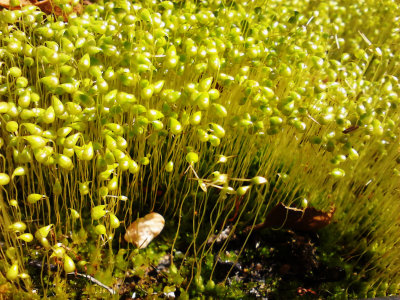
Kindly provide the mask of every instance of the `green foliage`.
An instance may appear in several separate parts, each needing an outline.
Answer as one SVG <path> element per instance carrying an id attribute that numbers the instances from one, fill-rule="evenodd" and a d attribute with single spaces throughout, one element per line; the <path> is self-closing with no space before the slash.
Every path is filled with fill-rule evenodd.
<path id="1" fill-rule="evenodd" d="M 0 227 L 2 235 L 1 273 L 17 291 L 39 288 L 40 296 L 53 295 L 65 297 L 75 286 L 64 274 L 76 271 L 90 274 L 108 286 L 118 285 L 123 278 L 133 276 L 146 277 L 151 267 L 158 264 L 161 256 L 169 252 L 172 263 L 160 285 L 149 279 L 136 284 L 141 296 L 179 291 L 182 296 L 194 297 L 203 293 L 218 296 L 225 295 L 224 282 L 213 282 L 214 263 L 209 258 L 223 255 L 234 232 L 264 221 L 271 208 L 279 202 L 304 208 L 308 205 L 323 210 L 336 207 L 334 222 L 323 234 L 326 252 L 341 253 L 341 264 L 352 270 L 356 277 L 349 276 L 346 288 L 331 293 L 366 296 L 398 293 L 400 280 L 399 225 L 399 97 L 398 4 L 391 0 L 351 3 L 315 1 L 145 1 L 138 3 L 101 0 L 86 6 L 82 15 L 70 14 L 66 23 L 62 17 L 48 16 L 32 6 L 12 11 L 0 10 L 0 189 Z M 162 214 L 166 220 L 165 230 L 149 249 L 139 250 L 123 244 L 123 235 L 130 222 L 152 211 Z M 210 237 L 220 234 L 229 223 L 234 228 L 218 250 Z M 100 296 L 108 292 L 99 286 L 89 284 L 84 293 Z M 28 265 L 34 260 L 43 260 L 43 272 L 38 276 Z M 245 293 L 239 284 L 232 283 L 230 297 L 242 297 Z M 44 264 L 61 266 L 47 271 Z M 246 247 L 247 236 L 239 252 L 237 259 Z"/>

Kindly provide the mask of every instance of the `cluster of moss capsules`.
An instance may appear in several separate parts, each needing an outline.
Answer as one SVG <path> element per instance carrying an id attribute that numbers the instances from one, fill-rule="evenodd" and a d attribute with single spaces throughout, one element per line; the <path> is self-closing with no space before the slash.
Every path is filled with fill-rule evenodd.
<path id="1" fill-rule="evenodd" d="M 122 1 L 101 1 L 86 6 L 81 16 L 71 12 L 68 18 L 46 15 L 34 6 L 0 12 L 0 70 L 1 164 L 0 182 L 2 193 L 0 223 L 5 244 L 2 266 L 6 278 L 16 283 L 22 280 L 26 286 L 32 287 L 24 260 L 36 244 L 40 250 L 38 256 L 50 254 L 48 260 L 59 259 L 66 273 L 86 268 L 94 272 L 102 259 L 102 251 L 116 252 L 114 238 L 122 223 L 127 225 L 139 214 L 158 211 L 171 220 L 178 220 L 171 248 L 180 240 L 182 231 L 190 230 L 191 246 L 196 256 L 192 278 L 178 283 L 188 290 L 193 277 L 201 293 L 201 267 L 212 246 L 205 242 L 235 215 L 235 205 L 240 204 L 241 210 L 234 222 L 241 226 L 261 222 L 271 207 L 280 200 L 289 205 L 300 203 L 326 209 L 333 204 L 342 233 L 335 242 L 348 241 L 349 236 L 365 244 L 361 251 L 356 243 L 349 246 L 353 251 L 349 256 L 370 254 L 374 270 L 367 264 L 359 269 L 360 279 L 373 283 L 372 292 L 398 291 L 400 262 L 394 247 L 400 239 L 397 228 L 399 161 L 399 52 L 394 45 L 399 42 L 398 5 L 393 1 L 384 1 L 386 5 L 364 2 L 349 5 L 337 2 L 281 1 L 253 1 L 238 3 L 231 1 L 145 1 L 138 3 Z M 87 240 L 95 246 L 82 252 L 83 259 L 78 259 L 81 246 Z M 75 2 L 64 1 L 60 4 L 68 13 Z M 161 200 L 156 196 L 161 188 L 166 193 Z M 388 178 L 387 169 L 396 176 Z M 364 286 L 359 293 L 369 292 Z"/>

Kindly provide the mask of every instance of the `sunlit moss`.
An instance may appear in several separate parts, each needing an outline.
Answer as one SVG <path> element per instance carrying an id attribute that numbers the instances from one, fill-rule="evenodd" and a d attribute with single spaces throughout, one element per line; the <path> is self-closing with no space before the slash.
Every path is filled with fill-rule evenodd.
<path id="1" fill-rule="evenodd" d="M 346 245 L 342 258 L 354 263 L 359 282 L 348 282 L 348 291 L 367 297 L 368 290 L 381 295 L 398 293 L 400 263 L 397 248 L 400 237 L 398 233 L 399 121 L 399 67 L 398 4 L 394 1 L 349 3 L 304 1 L 180 1 L 146 1 L 135 3 L 124 1 L 100 1 L 86 6 L 82 14 L 71 13 L 66 23 L 63 17 L 49 16 L 32 6 L 10 11 L 5 9 L 0 12 L 0 115 L 1 119 L 0 158 L 1 213 L 0 220 L 4 245 L 1 268 L 3 275 L 17 288 L 24 283 L 26 289 L 38 284 L 27 276 L 27 262 L 39 258 L 48 263 L 63 265 L 56 272 L 60 287 L 70 284 L 61 274 L 76 271 L 96 274 L 112 286 L 112 275 L 118 273 L 119 278 L 132 269 L 144 276 L 148 265 L 158 263 L 152 250 L 123 249 L 121 236 L 132 221 L 152 211 L 162 214 L 167 222 L 164 233 L 152 243 L 165 246 L 172 259 L 166 286 L 143 287 L 159 294 L 179 290 L 182 296 L 195 296 L 204 292 L 222 296 L 224 283 L 213 284 L 213 268 L 207 258 L 224 253 L 230 238 L 245 227 L 263 222 L 271 208 L 279 202 L 303 208 L 309 206 L 324 210 L 336 207 L 330 244 Z M 216 254 L 209 237 L 224 230 L 228 225 L 234 228 Z M 64 296 L 61 288 L 55 289 L 41 277 L 41 296 L 52 290 L 55 295 Z M 62 246 L 66 253 L 56 261 L 47 255 Z M 68 13 L 78 1 L 58 4 Z M 87 292 L 97 294 L 105 291 L 92 285 Z M 234 286 L 232 296 L 239 297 L 244 292 Z M 247 246 L 245 239 L 240 252 Z"/>

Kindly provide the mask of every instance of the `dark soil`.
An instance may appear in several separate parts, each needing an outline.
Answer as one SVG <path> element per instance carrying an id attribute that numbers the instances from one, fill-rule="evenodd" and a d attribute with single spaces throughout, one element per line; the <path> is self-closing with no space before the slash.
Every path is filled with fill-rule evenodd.
<path id="1" fill-rule="evenodd" d="M 214 273 L 216 282 L 224 280 L 229 271 L 227 284 L 236 285 L 243 285 L 243 289 L 249 298 L 287 299 L 296 297 L 316 299 L 330 297 L 330 292 L 321 290 L 321 286 L 327 283 L 338 283 L 346 278 L 346 271 L 339 265 L 328 264 L 320 259 L 320 251 L 318 247 L 320 238 L 317 233 L 294 232 L 290 230 L 274 230 L 270 229 L 253 233 L 236 263 L 231 261 L 218 259 L 217 266 Z M 238 255 L 246 237 L 238 235 L 231 242 L 226 250 L 227 253 L 232 252 Z"/>

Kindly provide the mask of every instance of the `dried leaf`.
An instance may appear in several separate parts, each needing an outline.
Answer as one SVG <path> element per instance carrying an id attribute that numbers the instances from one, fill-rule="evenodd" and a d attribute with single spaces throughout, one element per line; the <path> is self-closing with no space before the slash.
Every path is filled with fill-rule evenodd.
<path id="1" fill-rule="evenodd" d="M 315 231 L 324 227 L 331 223 L 330 222 L 334 213 L 335 209 L 333 208 L 328 212 L 323 212 L 312 207 L 308 207 L 303 210 L 292 207 L 285 206 L 283 203 L 279 203 L 278 205 L 274 207 L 270 213 L 267 215 L 265 227 L 282 227 L 291 229 L 295 230 L 306 231 Z"/>
<path id="2" fill-rule="evenodd" d="M 52 0 L 36 1 L 38 0 L 20 0 L 20 6 L 10 7 L 10 0 L 0 0 L 0 7 L 4 7 L 4 8 L 13 10 L 20 9 L 24 6 L 30 5 L 34 5 L 38 7 L 44 12 L 47 14 L 51 14 L 53 13 L 57 16 L 63 16 L 66 22 L 68 18 L 68 14 L 62 12 L 61 8 L 55 5 Z M 79 14 L 82 12 L 83 8 L 81 4 L 77 4 L 77 5 L 73 7 L 73 12 Z"/>
<path id="3" fill-rule="evenodd" d="M 62 12 L 61 8 L 57 6 L 50 0 L 45 0 L 43 1 L 38 1 L 34 3 L 34 4 L 47 14 L 49 14 L 53 13 L 57 16 L 63 16 L 66 21 L 68 18 L 68 14 Z M 74 6 L 73 11 L 74 12 L 78 14 L 80 14 L 81 13 L 83 8 L 81 4 L 77 4 L 79 5 Z"/>
<path id="4" fill-rule="evenodd" d="M 142 218 L 140 218 L 133 222 L 127 229 L 124 238 L 126 241 L 134 244 L 140 249 L 147 247 L 150 242 L 157 236 L 158 236 L 164 227 L 165 221 L 163 217 L 159 213 L 152 213 L 148 214 Z"/>
<path id="5" fill-rule="evenodd" d="M 264 223 L 259 224 L 254 227 L 253 230 L 258 230 L 263 228 L 272 227 L 281 227 L 301 231 L 316 231 L 330 224 L 332 218 L 335 211 L 333 206 L 329 212 L 324 212 L 316 209 L 312 207 L 308 207 L 304 210 L 292 207 L 285 206 L 281 201 L 269 212 Z M 251 230 L 251 226 L 245 230 L 247 231 Z"/>
<path id="6" fill-rule="evenodd" d="M 34 4 L 31 1 L 27 0 L 20 0 L 20 6 L 13 7 L 11 8 L 12 10 L 19 9 L 23 6 L 30 5 Z M 10 9 L 10 0 L 0 0 L 0 6 L 6 8 L 6 9 Z"/>

